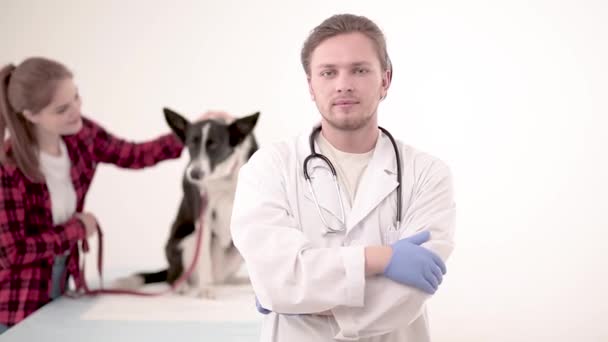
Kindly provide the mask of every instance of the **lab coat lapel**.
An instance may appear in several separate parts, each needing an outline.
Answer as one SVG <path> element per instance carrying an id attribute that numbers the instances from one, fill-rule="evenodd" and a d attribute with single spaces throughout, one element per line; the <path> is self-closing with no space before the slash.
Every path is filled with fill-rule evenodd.
<path id="1" fill-rule="evenodd" d="M 335 187 L 337 183 L 340 192 L 340 196 L 344 196 L 343 190 L 336 181 L 333 176 L 329 167 L 324 161 L 319 158 L 314 158 L 309 161 L 307 166 L 309 174 L 311 178 L 312 187 L 316 195 L 319 206 L 325 212 L 322 214 L 329 216 L 330 214 L 343 224 L 344 224 L 342 209 L 340 205 L 340 198 L 338 198 L 338 191 Z M 304 160 L 310 153 L 310 149 L 308 140 L 308 136 L 304 136 L 300 139 L 299 146 L 300 163 L 303 169 Z M 314 203 L 315 199 L 306 181 L 305 184 L 304 197 Z M 342 201 L 346 213 L 348 202 Z M 316 153 L 320 152 L 319 146 L 315 143 Z M 303 170 L 301 176 L 304 180 Z"/>
<path id="2" fill-rule="evenodd" d="M 397 178 L 397 167 L 394 149 L 390 140 L 387 136 L 380 132 L 379 138 L 375 149 L 369 164 L 361 178 L 354 201 L 353 206 L 347 219 L 346 226 L 348 232 L 377 207 L 380 203 L 396 189 L 398 185 Z"/>

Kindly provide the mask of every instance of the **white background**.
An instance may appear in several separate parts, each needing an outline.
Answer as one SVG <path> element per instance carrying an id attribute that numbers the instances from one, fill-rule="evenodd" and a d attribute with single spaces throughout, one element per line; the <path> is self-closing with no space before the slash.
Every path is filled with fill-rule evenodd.
<path id="1" fill-rule="evenodd" d="M 42 55 L 62 61 L 74 71 L 84 100 L 83 111 L 117 135 L 138 141 L 153 138 L 168 131 L 160 108 L 168 105 L 192 119 L 211 109 L 225 110 L 239 117 L 260 110 L 262 114 L 255 134 L 262 145 L 297 133 L 319 118 L 309 97 L 298 51 L 310 29 L 334 13 L 349 12 L 369 16 L 385 31 L 395 71 L 392 88 L 380 108 L 380 123 L 405 142 L 445 160 L 454 171 L 458 211 L 456 249 L 448 264 L 448 275 L 438 294 L 429 302 L 434 341 L 608 341 L 608 256 L 605 248 L 608 237 L 608 165 L 606 152 L 608 119 L 608 4 L 604 1 L 412 1 L 384 3 L 380 1 L 163 1 L 59 1 L 1 0 L 0 5 L 0 63 L 18 63 L 27 56 Z M 188 157 L 186 152 L 181 159 L 165 162 L 152 169 L 129 171 L 101 165 L 88 197 L 87 208 L 99 218 L 105 231 L 106 265 L 109 274 L 122 275 L 141 270 L 156 270 L 165 265 L 163 246 L 181 197 L 180 178 Z"/>

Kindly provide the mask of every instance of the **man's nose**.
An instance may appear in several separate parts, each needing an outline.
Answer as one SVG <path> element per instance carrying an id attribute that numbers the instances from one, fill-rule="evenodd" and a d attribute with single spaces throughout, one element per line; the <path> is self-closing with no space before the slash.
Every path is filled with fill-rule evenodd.
<path id="1" fill-rule="evenodd" d="M 354 89 L 354 85 L 353 81 L 352 76 L 347 74 L 348 73 L 343 73 L 339 75 L 338 75 L 336 79 L 336 90 L 340 93 L 349 93 L 353 91 Z"/>

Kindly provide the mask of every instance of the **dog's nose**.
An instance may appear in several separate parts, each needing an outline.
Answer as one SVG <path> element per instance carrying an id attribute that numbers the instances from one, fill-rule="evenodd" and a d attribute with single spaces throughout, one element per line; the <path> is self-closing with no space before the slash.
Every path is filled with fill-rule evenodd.
<path id="1" fill-rule="evenodd" d="M 190 171 L 190 177 L 194 180 L 198 181 L 202 179 L 204 175 L 204 174 L 201 169 L 196 168 L 192 168 Z"/>

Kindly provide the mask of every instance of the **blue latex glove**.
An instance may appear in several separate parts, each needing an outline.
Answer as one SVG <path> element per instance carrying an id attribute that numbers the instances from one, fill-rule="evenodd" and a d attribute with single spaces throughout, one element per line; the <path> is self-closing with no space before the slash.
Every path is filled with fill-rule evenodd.
<path id="1" fill-rule="evenodd" d="M 266 309 L 262 307 L 257 298 L 257 295 L 255 298 L 256 305 L 256 309 L 259 310 L 257 311 L 265 315 L 266 315 L 273 311 L 271 311 Z"/>
<path id="2" fill-rule="evenodd" d="M 446 274 L 446 268 L 444 263 L 439 256 L 420 245 L 429 240 L 430 236 L 430 232 L 424 231 L 407 238 L 399 240 L 392 245 L 393 252 L 388 265 L 384 271 L 384 275 L 388 278 L 399 283 L 415 287 L 430 294 L 434 294 L 442 280 L 443 274 Z"/>
<path id="3" fill-rule="evenodd" d="M 257 298 L 257 295 L 255 298 L 256 304 L 256 308 L 258 311 L 259 312 L 265 315 L 266 315 L 272 312 L 272 311 L 262 307 Z M 294 316 L 299 314 L 282 314 L 288 316 Z"/>

